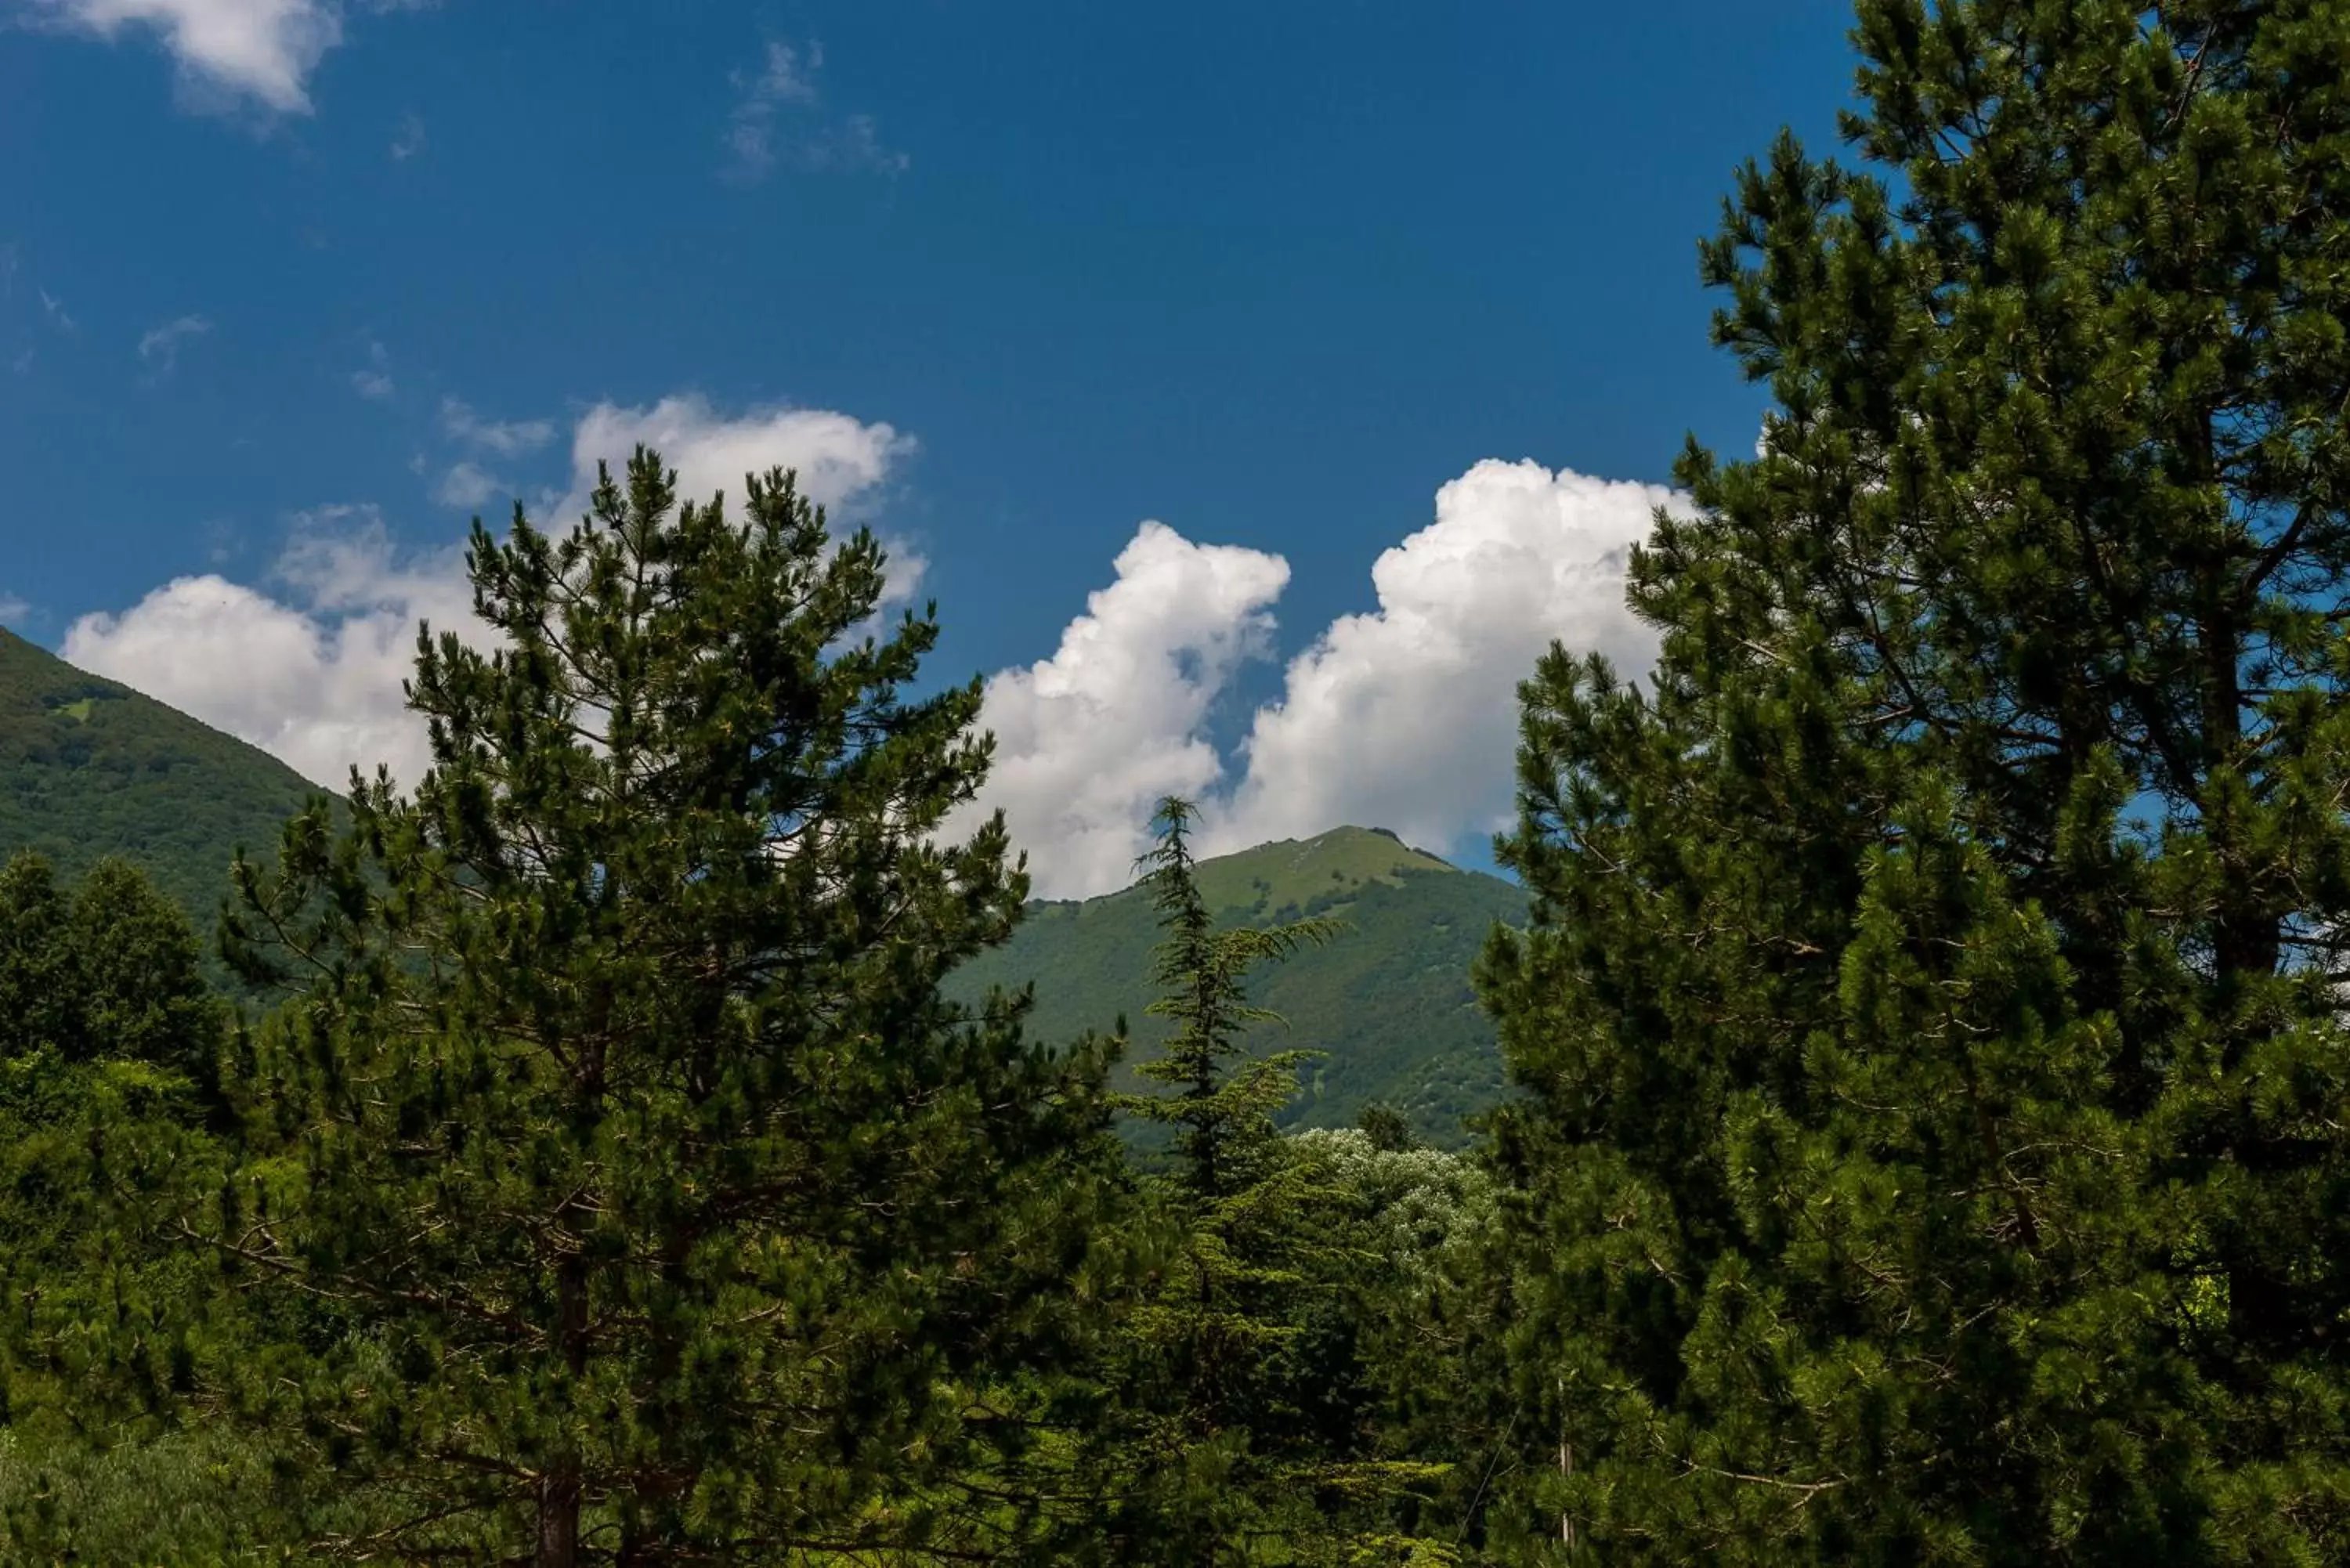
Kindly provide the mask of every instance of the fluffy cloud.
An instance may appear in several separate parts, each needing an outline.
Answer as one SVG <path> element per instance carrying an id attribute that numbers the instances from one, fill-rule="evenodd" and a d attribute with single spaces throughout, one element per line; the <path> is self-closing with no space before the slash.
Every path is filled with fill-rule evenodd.
<path id="1" fill-rule="evenodd" d="M 67 660 L 127 683 L 271 752 L 312 781 L 340 789 L 352 767 L 389 763 L 397 778 L 412 783 L 422 772 L 426 754 L 421 730 L 403 706 L 400 683 L 411 666 L 418 618 L 460 632 L 475 627 L 459 559 L 452 550 L 402 560 L 373 507 L 334 507 L 305 517 L 275 574 L 292 603 L 211 574 L 173 580 L 123 613 L 86 615 L 70 627 L 62 650 Z"/>
<path id="2" fill-rule="evenodd" d="M 1195 545 L 1159 523 L 1146 523 L 1115 561 L 1116 581 L 1089 596 L 1086 613 L 1068 624 L 1052 658 L 996 674 L 986 686 L 983 723 L 997 736 L 995 763 L 981 809 L 1002 807 L 1017 840 L 1035 848 L 1031 866 L 1040 895 L 1081 897 L 1128 882 L 1153 802 L 1169 793 L 1201 795 L 1221 778 L 1222 759 L 1201 733 L 1211 703 L 1240 663 L 1268 649 L 1274 623 L 1268 609 L 1288 582 L 1289 567 L 1279 556 L 1241 547 Z"/>
<path id="3" fill-rule="evenodd" d="M 159 35 L 182 74 L 193 81 L 235 96 L 247 96 L 280 112 L 307 112 L 310 107 L 306 83 L 310 71 L 340 37 L 339 9 L 328 0 L 33 0 L 36 15 L 45 15 L 59 25 L 111 40 L 130 29 L 151 30 Z"/>
<path id="4" fill-rule="evenodd" d="M 868 423 L 838 412 L 779 406 L 756 409 L 736 417 L 721 416 L 701 395 L 683 393 L 641 408 L 599 403 L 581 416 L 572 441 L 572 493 L 582 503 L 594 485 L 598 460 L 609 461 L 616 469 L 639 442 L 656 449 L 677 473 L 683 493 L 701 500 L 720 490 L 739 498 L 745 475 L 776 466 L 796 470 L 801 490 L 820 504 L 834 508 L 879 485 L 892 464 L 911 454 L 915 442 L 886 423 Z"/>
<path id="5" fill-rule="evenodd" d="M 1654 635 L 1631 615 L 1623 599 L 1629 547 L 1647 535 L 1657 509 L 1680 504 L 1669 489 L 1486 460 L 1438 491 L 1435 522 L 1382 554 L 1371 571 L 1378 608 L 1338 619 L 1288 666 L 1283 698 L 1259 711 L 1243 746 L 1247 774 L 1212 834 L 1222 848 L 1316 833 L 1341 823 L 1388 826 L 1413 842 L 1437 847 L 1503 826 L 1512 812 L 1518 685 L 1552 641 L 1605 654 L 1627 673 L 1643 671 L 1655 659 Z"/>
<path id="6" fill-rule="evenodd" d="M 582 415 L 573 436 L 568 492 L 552 507 L 551 516 L 567 521 L 586 509 L 601 459 L 617 472 L 638 443 L 650 446 L 677 472 L 681 495 L 701 502 L 720 492 L 739 503 L 746 475 L 779 466 L 796 471 L 800 492 L 832 511 L 853 517 L 865 498 L 879 492 L 891 468 L 912 455 L 916 442 L 887 423 L 869 423 L 830 410 L 770 406 L 733 417 L 722 416 L 700 395 L 683 393 L 641 408 L 599 403 Z M 923 558 L 902 542 L 887 541 L 891 557 L 888 598 L 894 603 L 910 599 L 926 569 Z"/>
<path id="7" fill-rule="evenodd" d="M 400 681 L 411 671 L 418 618 L 463 634 L 478 631 L 456 546 L 403 555 L 373 506 L 338 506 L 303 515 L 263 589 L 211 575 L 177 578 L 122 612 L 85 615 L 70 627 L 62 650 L 68 660 L 132 686 L 272 752 L 311 780 L 339 789 L 355 763 L 368 771 L 383 762 L 405 783 L 421 776 L 426 755 L 421 727 L 404 708 Z M 848 504 L 886 480 L 891 462 L 911 446 L 889 428 L 817 410 L 765 410 L 732 419 L 689 397 L 635 410 L 599 405 L 582 418 L 572 442 L 572 484 L 583 497 L 599 453 L 623 458 L 635 440 L 654 441 L 698 489 L 739 488 L 743 472 L 775 464 L 799 468 L 817 499 Z"/>
<path id="8" fill-rule="evenodd" d="M 1512 806 L 1517 685 L 1552 641 L 1607 654 L 1629 673 L 1647 668 L 1655 642 L 1622 602 L 1628 546 L 1646 535 L 1656 508 L 1679 504 L 1670 490 L 1488 460 L 1440 488 L 1433 523 L 1380 556 L 1371 572 L 1377 608 L 1337 619 L 1287 666 L 1282 696 L 1256 711 L 1237 753 L 1235 782 L 1205 732 L 1208 716 L 1241 658 L 1259 649 L 1287 568 L 1274 557 L 1199 546 L 1153 524 L 1118 558 L 1117 585 L 1096 596 L 1052 659 L 990 682 L 985 722 L 999 732 L 999 771 L 986 791 L 1030 854 L 1041 892 L 1085 896 L 1123 886 L 1152 799 L 1172 791 L 1200 798 L 1206 850 L 1216 853 L 1347 824 L 1385 826 L 1438 851 L 1504 824 Z M 1177 563 L 1228 560 L 1222 577 L 1198 566 L 1180 576 Z"/>

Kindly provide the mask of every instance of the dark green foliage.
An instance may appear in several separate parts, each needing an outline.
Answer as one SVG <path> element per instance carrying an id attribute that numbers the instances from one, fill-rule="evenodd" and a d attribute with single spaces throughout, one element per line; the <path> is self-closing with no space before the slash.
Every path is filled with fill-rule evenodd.
<path id="1" fill-rule="evenodd" d="M 47 1047 L 68 1064 L 104 1059 L 140 1061 L 163 1067 L 192 1084 L 210 1085 L 225 1012 L 202 976 L 196 935 L 186 915 L 133 867 L 120 859 L 100 860 L 68 896 L 47 859 L 22 852 L 0 868 L 0 1058 L 21 1059 Z"/>
<path id="2" fill-rule="evenodd" d="M 1523 1102 L 1501 1113 L 1493 1148 L 1509 1221 L 1510 1396 L 1528 1428 L 1495 1526 L 1524 1559 L 1642 1563 L 2307 1563 L 2350 1552 L 2350 1052 L 2338 1003 L 2350 898 L 2350 8 L 2324 3 L 1863 0 L 1861 104 L 1846 127 L 1873 174 L 1811 163 L 1791 141 L 1743 175 L 1705 273 L 1733 296 L 1718 334 L 1778 400 L 1756 462 L 1683 461 L 1696 516 L 1664 520 L 1634 566 L 1631 602 L 1663 635 L 1662 662 L 1645 692 L 1557 654 L 1524 690 L 1521 826 L 1504 853 L 1535 898 L 1533 931 L 1495 940 L 1482 977 Z"/>
<path id="3" fill-rule="evenodd" d="M 1400 1113 L 1382 1103 L 1375 1102 L 1364 1108 L 1357 1119 L 1357 1128 L 1375 1149 L 1386 1153 L 1398 1153 L 1418 1147 L 1409 1123 Z"/>
<path id="4" fill-rule="evenodd" d="M 1456 870 L 1372 830 L 1344 827 L 1308 841 L 1278 843 L 1200 863 L 1201 895 L 1218 920 L 1248 925 L 1322 914 L 1345 919 L 1347 940 L 1297 954 L 1256 982 L 1260 1001 L 1289 1021 L 1287 1042 L 1313 1053 L 1301 1095 L 1277 1114 L 1284 1127 L 1351 1127 L 1364 1106 L 1383 1102 L 1405 1115 L 1417 1135 L 1449 1148 L 1467 1143 L 1464 1119 L 1499 1103 L 1503 1075 L 1491 1022 L 1477 1005 L 1468 978 L 1471 963 L 1494 922 L 1524 923 L 1524 894 L 1498 878 Z M 1146 888 L 1080 903 L 1035 903 L 1010 941 L 974 959 L 950 980 L 949 993 L 975 1002 L 992 986 L 1035 985 L 1032 1028 L 1045 1038 L 1066 1038 L 1128 1016 L 1135 1049 L 1118 1075 L 1121 1088 L 1138 1087 L 1133 1066 L 1166 1037 L 1168 1024 L 1144 1013 L 1157 918 Z"/>
<path id="5" fill-rule="evenodd" d="M 240 846 L 257 851 L 275 844 L 280 824 L 318 792 L 277 760 L 134 691 L 79 670 L 0 628 L 0 860 L 27 849 L 44 855 L 67 877 L 79 877 L 110 856 L 134 862 L 207 930 L 228 888 L 228 868 Z"/>
<path id="6" fill-rule="evenodd" d="M 997 823 L 960 846 L 928 841 L 983 774 L 975 684 L 905 699 L 937 630 L 926 617 L 865 637 L 883 589 L 882 554 L 865 534 L 837 545 L 786 474 L 752 483 L 741 519 L 677 500 L 658 459 L 641 452 L 567 536 L 543 535 L 518 515 L 504 543 L 477 529 L 469 559 L 479 614 L 504 641 L 491 656 L 422 636 L 411 699 L 430 722 L 435 764 L 411 797 L 356 780 L 346 834 L 317 808 L 287 827 L 278 875 L 245 871 L 230 943 L 251 976 L 295 992 L 241 1047 L 229 1087 L 245 1112 L 246 1158 L 193 1223 L 261 1301 L 328 1300 L 350 1332 L 280 1342 L 222 1372 L 243 1417 L 299 1444 L 382 1521 L 348 1551 L 537 1562 L 801 1561 L 810 1551 L 1019 1554 L 1029 1510 L 981 1484 L 1015 1467 L 1032 1435 L 983 1396 L 1051 1356 L 1084 1262 L 1095 1166 L 1110 1150 L 1097 1061 L 1027 1044 L 1010 1008 L 982 1017 L 939 998 L 940 977 L 1009 930 L 1024 896 Z"/>

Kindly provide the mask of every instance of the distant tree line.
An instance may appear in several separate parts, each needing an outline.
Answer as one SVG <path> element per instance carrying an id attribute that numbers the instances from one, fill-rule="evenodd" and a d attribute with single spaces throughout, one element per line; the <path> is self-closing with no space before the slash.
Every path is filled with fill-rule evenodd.
<path id="1" fill-rule="evenodd" d="M 880 623 L 885 561 L 868 535 L 837 540 L 785 472 L 752 479 L 737 510 L 689 500 L 641 450 L 567 534 L 475 529 L 468 563 L 489 650 L 421 633 L 411 693 L 434 763 L 408 790 L 381 775 L 291 820 L 269 865 L 239 863 L 218 948 L 265 1005 L 214 995 L 185 917 L 120 862 L 64 886 L 32 857 L 0 872 L 0 1521 L 10 1561 L 892 1564 L 2304 1564 L 2350 1560 L 2350 9 L 2325 0 L 1860 0 L 1851 169 L 1782 143 L 1742 173 L 1702 269 L 1727 296 L 1714 335 L 1773 400 L 1752 461 L 1689 451 L 1627 589 L 1662 652 L 1638 680 L 1555 650 L 1523 686 L 1518 821 L 1500 850 L 1534 900 L 1529 929 L 1496 931 L 1475 973 L 1514 1085 L 1466 1158 L 1420 1147 L 1391 1112 L 1347 1132 L 1281 1133 L 1300 1066 L 1249 999 L 1253 974 L 1342 930 L 1322 920 L 1220 927 L 1198 892 L 1186 802 L 1163 804 L 1146 871 L 1162 921 L 1154 1008 L 1169 1029 L 1130 1094 L 1107 1085 L 1125 1032 L 1034 1040 L 1024 992 L 951 1004 L 941 980 L 1013 929 L 1027 888 L 1001 821 L 945 836 L 988 767 L 976 683 L 913 696 L 934 613 Z M 1143 1169 L 1112 1131 L 1121 1115 L 1163 1126 L 1170 1156 Z"/>

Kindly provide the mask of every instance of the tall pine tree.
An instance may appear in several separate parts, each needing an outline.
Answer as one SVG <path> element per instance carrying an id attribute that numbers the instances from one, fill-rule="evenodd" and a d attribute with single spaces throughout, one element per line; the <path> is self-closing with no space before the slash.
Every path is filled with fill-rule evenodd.
<path id="1" fill-rule="evenodd" d="M 1534 929 L 1493 943 L 1482 976 L 1522 1098 L 1499 1116 L 1522 1465 L 1494 1522 L 1534 1559 L 1669 1563 L 2287 1563 L 2350 1555 L 2350 1046 L 2340 1012 L 2350 907 L 2350 9 L 2327 0 L 1862 0 L 1855 170 L 1811 160 L 1790 139 L 1742 177 L 1703 272 L 1731 295 L 1716 335 L 1776 399 L 1755 461 L 1682 460 L 1693 515 L 1661 519 L 1629 587 L 1663 651 L 1642 686 L 1555 653 L 1524 690 L 1521 824 L 1503 852 L 1536 899 Z"/>
<path id="2" fill-rule="evenodd" d="M 972 1396 L 1042 1354 L 1084 1236 L 1088 1175 L 1107 1137 L 1097 1062 L 1024 1043 L 1014 1010 L 971 1016 L 938 995 L 949 968 L 1010 930 L 1026 888 L 996 820 L 961 844 L 937 836 L 984 774 L 976 683 L 905 696 L 937 628 L 926 615 L 879 628 L 883 555 L 868 534 L 838 543 L 787 473 L 751 481 L 742 513 L 680 501 L 657 456 L 641 451 L 568 534 L 474 532 L 468 566 L 494 652 L 421 633 L 410 701 L 429 724 L 433 765 L 411 794 L 355 778 L 346 833 L 321 810 L 290 825 L 274 876 L 244 869 L 228 943 L 252 977 L 296 992 L 234 1054 L 251 1152 L 190 1227 L 256 1289 L 328 1301 L 347 1333 L 252 1356 L 233 1393 L 246 1416 L 305 1436 L 321 1460 L 373 1498 L 373 1533 L 330 1543 L 368 1553 L 570 1563 L 806 1560 L 809 1554 L 1017 1555 L 1023 1505 L 969 1484 L 1024 1440 Z"/>

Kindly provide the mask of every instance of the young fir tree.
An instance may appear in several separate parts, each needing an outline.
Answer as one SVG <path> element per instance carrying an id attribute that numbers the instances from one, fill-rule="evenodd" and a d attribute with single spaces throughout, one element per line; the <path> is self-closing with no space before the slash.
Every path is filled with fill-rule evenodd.
<path id="1" fill-rule="evenodd" d="M 1190 803 L 1170 796 L 1153 818 L 1159 843 L 1141 863 L 1164 929 L 1151 974 L 1161 993 L 1148 1011 L 1172 1023 L 1172 1033 L 1136 1072 L 1165 1091 L 1126 1097 L 1126 1110 L 1172 1131 L 1173 1169 L 1157 1191 L 1170 1241 L 1156 1287 L 1132 1316 L 1135 1355 L 1119 1416 L 1134 1424 L 1137 1509 L 1114 1511 L 1109 1534 L 1128 1559 L 1210 1563 L 1401 1561 L 1417 1544 L 1382 1525 L 1384 1500 L 1426 1477 L 1426 1468 L 1377 1456 L 1355 1413 L 1327 1400 L 1334 1380 L 1352 1380 L 1346 1355 L 1317 1355 L 1312 1320 L 1337 1262 L 1332 1227 L 1348 1195 L 1326 1186 L 1275 1125 L 1275 1114 L 1295 1097 L 1304 1050 L 1253 1051 L 1249 1032 L 1278 1016 L 1247 1001 L 1248 974 L 1335 936 L 1337 923 L 1317 918 L 1263 928 L 1217 926 L 1197 885 Z"/>
<path id="2" fill-rule="evenodd" d="M 2350 1061 L 2340 1002 L 2350 903 L 2350 9 L 2324 0 L 1862 0 L 1856 171 L 1811 161 L 1790 140 L 1742 176 L 1703 272 L 1732 296 L 1716 334 L 1777 400 L 1755 462 L 1683 461 L 1692 514 L 1661 519 L 1629 587 L 1662 652 L 1643 690 L 1555 652 L 1523 691 L 1521 825 L 1503 853 L 1535 898 L 1534 929 L 1493 943 L 1482 979 L 1521 1097 L 1498 1116 L 1493 1154 L 1512 1219 L 1512 1348 L 1524 1468 L 1496 1520 L 1530 1559 L 1669 1563 L 2288 1563 L 2350 1555 Z"/>
<path id="3" fill-rule="evenodd" d="M 429 724 L 432 764 L 411 795 L 355 778 L 345 835 L 320 810 L 289 826 L 275 877 L 246 869 L 227 945 L 254 977 L 296 992 L 235 1054 L 252 1152 L 193 1227 L 254 1287 L 326 1299 L 349 1328 L 342 1337 L 246 1358 L 243 1414 L 305 1436 L 382 1516 L 372 1534 L 329 1543 L 361 1553 L 569 1563 L 1017 1556 L 1024 1505 L 971 1483 L 1026 1438 L 972 1397 L 1047 1345 L 1084 1239 L 1089 1170 L 1107 1135 L 1098 1063 L 1024 1044 L 1012 1012 L 973 1017 L 940 999 L 941 977 L 1012 927 L 1025 890 L 996 819 L 960 844 L 938 836 L 984 773 L 976 683 L 906 697 L 937 628 L 926 615 L 868 636 L 883 597 L 883 554 L 864 532 L 838 545 L 788 473 L 751 480 L 743 514 L 676 501 L 673 475 L 641 450 L 568 535 L 474 533 L 468 566 L 494 652 L 421 634 L 410 701 Z"/>

